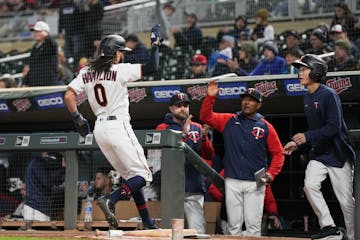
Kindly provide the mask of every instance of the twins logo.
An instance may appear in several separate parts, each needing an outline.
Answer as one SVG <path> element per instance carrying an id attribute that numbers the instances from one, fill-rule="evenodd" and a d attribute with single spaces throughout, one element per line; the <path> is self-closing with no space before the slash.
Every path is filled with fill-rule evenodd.
<path id="1" fill-rule="evenodd" d="M 195 143 L 197 143 L 200 139 L 200 133 L 197 131 L 189 131 L 188 133 L 189 139 Z"/>
<path id="2" fill-rule="evenodd" d="M 253 127 L 253 130 L 251 132 L 253 136 L 254 136 L 256 140 L 260 139 L 264 137 L 264 132 L 265 132 L 263 128 L 257 127 Z"/>

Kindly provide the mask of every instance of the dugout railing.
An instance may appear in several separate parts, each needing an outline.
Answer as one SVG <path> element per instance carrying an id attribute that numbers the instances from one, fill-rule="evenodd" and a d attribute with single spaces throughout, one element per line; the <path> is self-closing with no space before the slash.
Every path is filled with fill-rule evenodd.
<path id="1" fill-rule="evenodd" d="M 183 218 L 184 214 L 183 203 L 184 205 L 184 185 L 185 187 L 184 167 L 185 155 L 187 154 L 196 168 L 201 172 L 212 182 L 221 189 L 223 189 L 223 179 L 217 172 L 210 167 L 194 152 L 187 145 L 181 141 L 181 133 L 169 130 L 160 131 L 152 130 L 136 130 L 135 133 L 141 145 L 146 149 L 154 148 L 161 149 L 161 201 L 160 205 L 161 209 L 161 227 L 166 228 L 171 228 L 171 218 Z M 64 229 L 76 229 L 78 217 L 76 212 L 78 201 L 77 202 L 78 191 L 77 184 L 79 168 L 79 160 L 76 151 L 87 150 L 97 150 L 98 146 L 91 133 L 85 139 L 76 133 L 56 132 L 58 133 L 5 134 L 1 133 L 0 136 L 1 141 L 0 146 L 0 151 L 59 151 L 64 152 L 66 161 L 65 180 L 64 224 Z"/>

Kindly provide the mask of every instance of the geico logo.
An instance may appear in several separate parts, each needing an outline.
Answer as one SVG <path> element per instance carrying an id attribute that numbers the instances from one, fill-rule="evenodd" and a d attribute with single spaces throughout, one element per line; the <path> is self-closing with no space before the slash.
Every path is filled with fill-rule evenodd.
<path id="1" fill-rule="evenodd" d="M 220 96 L 233 95 L 239 95 L 245 92 L 246 91 L 246 87 L 229 87 L 225 88 L 220 88 L 219 90 L 219 94 Z"/>
<path id="2" fill-rule="evenodd" d="M 8 110 L 8 108 L 7 104 L 3 103 L 1 103 L 0 106 L 0 111 L 7 110 Z"/>
<path id="3" fill-rule="evenodd" d="M 180 93 L 180 91 L 178 90 L 164 90 L 162 91 L 154 91 L 154 94 L 156 98 L 170 98 L 175 94 Z"/>
<path id="4" fill-rule="evenodd" d="M 60 97 L 54 97 L 56 98 L 42 99 L 37 100 L 37 101 L 39 105 L 39 106 L 43 106 L 56 105 L 63 104 L 63 99 Z"/>
<path id="5" fill-rule="evenodd" d="M 307 89 L 305 88 L 306 87 L 298 83 L 294 84 L 288 84 L 286 88 L 287 88 L 287 91 L 292 92 L 307 91 Z"/>

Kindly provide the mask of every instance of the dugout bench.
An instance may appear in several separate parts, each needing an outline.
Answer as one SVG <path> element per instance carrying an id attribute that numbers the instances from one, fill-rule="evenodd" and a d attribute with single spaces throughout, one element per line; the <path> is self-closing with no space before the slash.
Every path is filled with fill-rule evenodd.
<path id="1" fill-rule="evenodd" d="M 223 178 L 213 169 L 206 164 L 191 148 L 181 141 L 181 133 L 170 130 L 159 131 L 153 130 L 136 130 L 135 133 L 140 143 L 145 149 L 156 148 L 162 150 L 161 165 L 161 200 L 160 204 L 161 214 L 161 228 L 171 228 L 171 218 L 184 218 L 184 191 L 185 185 L 184 164 L 186 155 L 197 169 L 220 189 L 223 190 L 224 186 Z M 65 153 L 66 164 L 65 179 L 64 225 L 64 229 L 73 229 L 77 228 L 78 222 L 77 207 L 78 187 L 77 189 L 78 171 L 78 160 L 76 151 L 83 150 L 93 150 L 98 149 L 94 136 L 89 133 L 85 138 L 74 132 L 58 132 L 54 133 L 20 133 L 6 134 L 0 133 L 0 151 L 61 151 Z M 60 224 L 55 222 L 47 224 L 50 226 Z"/>

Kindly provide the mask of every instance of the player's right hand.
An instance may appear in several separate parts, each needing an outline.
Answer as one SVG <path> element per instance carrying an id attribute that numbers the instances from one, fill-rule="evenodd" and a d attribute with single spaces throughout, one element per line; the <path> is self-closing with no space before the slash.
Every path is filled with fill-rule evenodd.
<path id="1" fill-rule="evenodd" d="M 293 151 L 297 150 L 298 146 L 295 141 L 291 141 L 287 143 L 284 147 L 284 153 L 288 155 L 291 155 Z"/>
<path id="2" fill-rule="evenodd" d="M 214 80 L 213 80 L 209 82 L 207 88 L 207 93 L 208 95 L 213 97 L 217 95 L 219 90 L 218 85 L 218 83 Z"/>
<path id="3" fill-rule="evenodd" d="M 76 128 L 80 135 L 84 137 L 88 134 L 90 133 L 90 127 L 88 121 L 79 113 L 73 118 L 74 124 Z"/>

